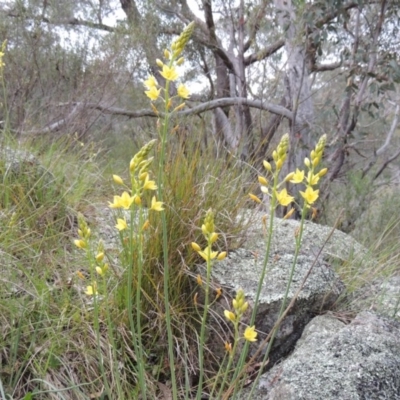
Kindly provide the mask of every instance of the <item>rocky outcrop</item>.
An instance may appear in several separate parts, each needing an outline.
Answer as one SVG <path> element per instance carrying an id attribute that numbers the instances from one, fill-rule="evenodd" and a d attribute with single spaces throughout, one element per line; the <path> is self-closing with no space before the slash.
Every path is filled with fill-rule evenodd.
<path id="1" fill-rule="evenodd" d="M 330 400 L 366 400 L 385 399 L 396 400 L 400 399 L 400 323 L 388 318 L 380 316 L 370 312 L 361 312 L 348 326 L 331 315 L 320 316 L 315 318 L 308 324 L 296 346 L 295 351 L 283 362 L 274 366 L 268 373 L 263 375 L 255 388 L 254 392 L 250 396 L 251 388 L 244 390 L 241 394 L 241 398 L 250 398 L 254 400 L 315 400 L 319 399 Z"/>
<path id="2" fill-rule="evenodd" d="M 333 267 L 332 260 L 337 257 L 348 258 L 355 253 L 361 256 L 366 254 L 366 250 L 347 235 L 336 230 L 331 236 L 331 228 L 318 225 L 306 221 L 302 242 L 302 247 L 294 271 L 293 280 L 288 295 L 286 306 L 292 300 L 299 288 L 303 286 L 293 306 L 284 320 L 276 336 L 272 350 L 269 356 L 271 366 L 291 350 L 302 333 L 305 326 L 314 316 L 332 308 L 333 304 L 343 292 L 344 286 Z M 257 310 L 255 324 L 259 334 L 259 342 L 270 332 L 278 318 L 293 262 L 295 250 L 295 235 L 298 234 L 299 221 L 276 219 L 270 255 L 267 266 L 267 273 L 264 280 Z M 243 289 L 251 306 L 253 308 L 264 259 L 266 241 L 262 224 L 263 213 L 259 213 L 254 220 L 246 242 L 242 248 L 230 253 L 228 258 L 220 263 L 216 263 L 212 273 L 217 285 L 221 285 L 232 298 L 239 288 Z M 253 345 L 252 352 L 258 347 Z M 324 243 L 330 235 L 330 241 Z M 316 259 L 321 248 L 321 255 Z M 215 314 L 221 314 L 220 310 Z M 225 303 L 224 307 L 230 306 Z"/>

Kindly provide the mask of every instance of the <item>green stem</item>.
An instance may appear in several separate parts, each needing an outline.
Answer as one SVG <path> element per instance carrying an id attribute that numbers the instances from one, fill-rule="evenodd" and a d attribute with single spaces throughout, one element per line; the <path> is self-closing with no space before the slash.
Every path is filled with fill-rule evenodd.
<path id="1" fill-rule="evenodd" d="M 276 193 L 276 189 L 278 185 L 279 171 L 276 171 L 274 175 L 274 180 L 273 184 L 271 201 L 270 206 L 270 214 L 269 225 L 267 235 L 266 250 L 261 273 L 259 280 L 255 299 L 249 326 L 253 326 L 254 325 L 260 296 L 266 273 L 272 241 L 274 221 L 274 217 L 275 209 L 277 204 Z M 245 363 L 250 343 L 246 341 L 238 363 L 238 366 L 235 370 L 235 374 L 233 379 L 235 379 L 241 371 Z"/>
<path id="2" fill-rule="evenodd" d="M 177 391 L 177 384 L 176 380 L 174 356 L 173 337 L 169 298 L 169 265 L 168 242 L 168 236 L 166 216 L 165 210 L 161 212 L 163 239 L 163 254 L 164 274 L 164 278 L 163 282 L 164 286 L 164 295 L 165 313 L 167 333 L 168 343 L 169 364 L 170 368 L 173 400 L 177 400 L 178 396 Z M 165 114 L 163 126 L 160 133 L 161 139 L 161 148 L 158 173 L 158 199 L 163 202 L 164 180 L 165 154 L 166 150 L 166 140 L 169 127 L 170 114 L 168 109 L 169 95 L 169 82 L 167 79 L 165 90 Z M 171 66 L 173 61 L 171 58 L 170 64 Z"/>
<path id="3" fill-rule="evenodd" d="M 205 301 L 202 319 L 201 320 L 201 326 L 199 346 L 199 367 L 200 373 L 198 386 L 197 393 L 197 400 L 200 400 L 202 397 L 202 390 L 204 375 L 204 363 L 205 331 L 207 319 L 208 310 L 209 306 L 209 289 L 211 277 L 211 269 L 212 265 L 211 260 L 211 246 L 212 244 L 210 240 L 208 240 L 207 257 L 207 270 L 206 274 L 205 295 Z"/>
<path id="4" fill-rule="evenodd" d="M 302 237 L 304 229 L 304 225 L 305 217 L 307 209 L 307 205 L 305 201 L 302 211 L 300 226 L 299 234 L 296 238 L 296 245 L 294 257 L 286 289 L 282 302 L 277 320 L 279 320 L 283 314 L 285 310 L 286 305 L 289 292 L 292 282 L 297 261 L 301 246 Z M 276 335 L 280 327 L 280 324 L 275 327 L 272 333 L 267 349 L 262 361 L 262 366 L 266 361 L 270 353 Z M 256 378 L 252 385 L 252 389 L 249 395 L 248 399 L 252 399 L 253 392 L 260 377 L 263 371 L 263 368 L 260 368 Z"/>

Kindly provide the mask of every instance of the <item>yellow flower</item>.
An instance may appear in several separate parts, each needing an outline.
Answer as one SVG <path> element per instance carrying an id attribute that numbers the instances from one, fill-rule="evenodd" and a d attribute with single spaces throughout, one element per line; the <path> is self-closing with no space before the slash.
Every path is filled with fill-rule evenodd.
<path id="1" fill-rule="evenodd" d="M 249 197 L 254 201 L 258 203 L 259 203 L 263 202 L 255 195 L 251 193 L 249 193 Z"/>
<path id="2" fill-rule="evenodd" d="M 299 169 L 296 169 L 296 171 L 290 181 L 292 183 L 296 184 L 301 183 L 304 179 L 304 171 L 300 171 Z"/>
<path id="3" fill-rule="evenodd" d="M 180 97 L 184 99 L 188 99 L 190 95 L 190 92 L 188 88 L 183 84 L 179 84 L 177 90 L 179 98 Z"/>
<path id="4" fill-rule="evenodd" d="M 81 240 L 77 239 L 75 241 L 74 239 L 74 243 L 78 248 L 85 249 L 87 246 L 87 242 L 85 240 Z"/>
<path id="5" fill-rule="evenodd" d="M 305 200 L 307 204 L 313 204 L 318 198 L 319 194 L 319 190 L 315 190 L 311 188 L 313 187 L 308 186 L 305 192 L 300 191 L 300 193 Z"/>
<path id="6" fill-rule="evenodd" d="M 307 178 L 307 181 L 310 186 L 313 186 L 318 184 L 320 178 L 319 175 L 320 174 L 314 175 L 312 171 L 309 171 Z"/>
<path id="7" fill-rule="evenodd" d="M 236 315 L 232 312 L 228 310 L 224 310 L 224 314 L 227 319 L 233 322 L 235 322 L 236 318 Z"/>
<path id="8" fill-rule="evenodd" d="M 255 330 L 255 326 L 253 325 L 254 326 L 248 327 L 246 328 L 244 334 L 244 339 L 250 342 L 254 342 L 257 341 L 256 336 L 257 338 L 257 333 Z"/>
<path id="9" fill-rule="evenodd" d="M 97 290 L 97 285 L 95 281 L 92 285 L 87 286 L 85 293 L 88 295 L 94 295 L 98 293 Z"/>
<path id="10" fill-rule="evenodd" d="M 157 186 L 154 180 L 149 180 L 148 175 L 145 177 L 145 181 L 143 185 L 143 190 L 157 190 Z"/>
<path id="11" fill-rule="evenodd" d="M 148 89 L 150 89 L 157 86 L 158 84 L 156 78 L 152 75 L 150 75 L 147 80 L 144 81 L 144 86 Z"/>
<path id="12" fill-rule="evenodd" d="M 114 226 L 120 231 L 127 229 L 127 223 L 125 219 L 122 219 L 118 218 L 117 220 L 117 224 Z"/>
<path id="13" fill-rule="evenodd" d="M 166 65 L 163 65 L 161 75 L 167 80 L 171 81 L 175 81 L 178 77 L 179 76 L 175 68 L 176 67 L 170 67 Z"/>
<path id="14" fill-rule="evenodd" d="M 115 183 L 122 185 L 124 184 L 122 179 L 121 177 L 117 175 L 113 175 L 113 179 Z"/>
<path id="15" fill-rule="evenodd" d="M 160 94 L 161 89 L 157 89 L 156 87 L 151 87 L 149 90 L 145 91 L 146 96 L 152 100 L 153 101 L 157 100 Z"/>
<path id="16" fill-rule="evenodd" d="M 276 196 L 279 203 L 283 206 L 288 206 L 290 203 L 294 201 L 294 197 L 293 197 L 288 194 L 286 189 L 283 189 L 280 193 L 276 192 Z"/>
<path id="17" fill-rule="evenodd" d="M 121 196 L 114 196 L 114 201 L 113 203 L 109 203 L 109 207 L 112 208 L 120 208 L 129 209 L 134 200 L 134 197 L 131 197 L 125 190 Z"/>
<path id="18" fill-rule="evenodd" d="M 151 202 L 151 208 L 149 209 L 156 211 L 162 211 L 165 209 L 162 207 L 163 203 L 162 202 L 156 201 L 156 197 L 154 196 L 153 195 Z"/>
<path id="19" fill-rule="evenodd" d="M 211 251 L 211 248 L 210 251 L 210 255 L 209 252 L 209 248 L 208 246 L 203 250 L 205 251 L 199 251 L 198 254 L 206 261 L 214 259 L 218 256 L 218 252 L 216 251 Z"/>

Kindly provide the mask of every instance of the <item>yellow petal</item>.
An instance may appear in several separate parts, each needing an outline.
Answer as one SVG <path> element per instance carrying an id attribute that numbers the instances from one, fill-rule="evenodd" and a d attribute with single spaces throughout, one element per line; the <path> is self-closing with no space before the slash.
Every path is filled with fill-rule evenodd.
<path id="1" fill-rule="evenodd" d="M 256 341 L 257 333 L 255 330 L 255 326 L 251 326 L 246 328 L 244 334 L 244 339 L 250 342 L 254 342 Z"/>

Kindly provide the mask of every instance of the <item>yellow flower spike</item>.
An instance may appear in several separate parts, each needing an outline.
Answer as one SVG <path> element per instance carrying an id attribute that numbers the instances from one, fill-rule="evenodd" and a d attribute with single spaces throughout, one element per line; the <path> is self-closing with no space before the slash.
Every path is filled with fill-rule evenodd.
<path id="1" fill-rule="evenodd" d="M 306 172 L 299 170 L 297 167 L 296 171 L 292 177 L 290 181 L 290 182 L 295 184 L 302 183 L 304 179 L 305 173 Z"/>
<path id="2" fill-rule="evenodd" d="M 149 98 L 151 99 L 149 100 L 155 101 L 157 100 L 160 94 L 161 89 L 157 89 L 156 87 L 153 87 L 146 91 L 145 92 L 146 96 Z"/>
<path id="3" fill-rule="evenodd" d="M 127 223 L 125 219 L 122 219 L 118 218 L 117 220 L 117 224 L 114 226 L 120 231 L 122 231 L 128 228 Z"/>
<path id="4" fill-rule="evenodd" d="M 222 288 L 217 288 L 216 291 L 216 299 L 219 299 L 217 298 L 221 297 L 222 293 Z"/>
<path id="5" fill-rule="evenodd" d="M 318 142 L 316 146 L 316 152 L 321 155 L 322 155 L 323 152 L 326 144 L 326 139 L 327 137 L 325 133 L 324 135 L 322 135 Z"/>
<path id="6" fill-rule="evenodd" d="M 254 201 L 258 203 L 262 203 L 262 201 L 255 195 L 251 193 L 249 193 L 249 197 Z"/>
<path id="7" fill-rule="evenodd" d="M 158 84 L 157 80 L 156 79 L 153 75 L 150 75 L 147 80 L 144 81 L 144 86 L 148 89 L 150 89 L 157 86 Z"/>
<path id="8" fill-rule="evenodd" d="M 199 286 L 202 286 L 203 282 L 202 279 L 203 278 L 199 275 L 196 276 L 196 281 Z"/>
<path id="9" fill-rule="evenodd" d="M 211 234 L 210 241 L 211 243 L 215 243 L 218 239 L 218 234 L 214 232 Z"/>
<path id="10" fill-rule="evenodd" d="M 149 180 L 148 176 L 146 176 L 145 181 L 143 186 L 143 190 L 149 190 L 153 191 L 157 190 L 157 186 L 154 180 Z"/>
<path id="11" fill-rule="evenodd" d="M 194 21 L 190 23 L 190 24 L 185 27 L 181 34 L 172 44 L 171 48 L 173 51 L 173 55 L 176 57 L 180 55 L 190 38 L 193 32 L 195 25 Z"/>
<path id="12" fill-rule="evenodd" d="M 150 225 L 150 221 L 147 219 L 143 225 L 142 227 L 142 231 L 144 231 L 148 229 Z"/>
<path id="13" fill-rule="evenodd" d="M 224 346 L 226 353 L 227 351 L 230 355 L 232 352 L 232 344 L 228 342 L 225 342 Z"/>
<path id="14" fill-rule="evenodd" d="M 176 65 L 181 66 L 184 62 L 184 60 L 185 62 L 184 57 L 180 57 L 176 62 Z"/>
<path id="15" fill-rule="evenodd" d="M 263 163 L 264 168 L 268 171 L 270 172 L 272 171 L 272 167 L 270 163 L 268 161 L 264 160 Z"/>
<path id="16" fill-rule="evenodd" d="M 171 81 L 175 81 L 179 76 L 178 72 L 177 72 L 175 67 L 170 67 L 166 65 L 163 65 L 162 68 L 163 68 L 161 74 L 166 80 Z"/>
<path id="17" fill-rule="evenodd" d="M 261 185 L 268 186 L 268 181 L 262 176 L 258 176 L 258 181 Z"/>
<path id="18" fill-rule="evenodd" d="M 95 281 L 92 285 L 87 286 L 85 293 L 90 296 L 92 295 L 96 295 L 98 293 L 97 290 L 97 285 Z"/>
<path id="19" fill-rule="evenodd" d="M 129 209 L 132 204 L 134 200 L 134 198 L 130 196 L 128 192 L 124 191 L 121 196 L 114 196 L 114 201 L 113 203 L 109 203 L 109 207 L 112 208 L 120 208 Z"/>
<path id="20" fill-rule="evenodd" d="M 150 210 L 156 211 L 160 212 L 164 210 L 163 206 L 163 202 L 157 201 L 155 196 L 153 196 L 151 201 L 151 205 Z"/>
<path id="21" fill-rule="evenodd" d="M 255 327 L 254 325 L 250 327 L 248 327 L 246 328 L 244 334 L 244 339 L 250 342 L 254 342 L 257 341 L 257 337 L 258 333 L 255 331 Z"/>
<path id="22" fill-rule="evenodd" d="M 319 194 L 319 190 L 315 190 L 310 186 L 309 185 L 305 191 L 305 192 L 300 191 L 300 193 L 305 200 L 308 205 L 310 205 L 314 203 L 318 198 Z"/>
<path id="23" fill-rule="evenodd" d="M 227 319 L 232 322 L 235 322 L 236 318 L 236 315 L 232 312 L 228 310 L 224 310 L 224 314 Z"/>
<path id="24" fill-rule="evenodd" d="M 214 214 L 212 210 L 213 209 L 209 209 L 206 214 L 206 216 L 204 220 L 204 223 L 205 229 L 208 234 L 212 234 L 214 231 Z M 202 228 L 203 230 L 203 227 Z"/>
<path id="25" fill-rule="evenodd" d="M 280 205 L 281 204 L 283 206 L 287 206 L 294 201 L 294 197 L 293 197 L 288 194 L 286 189 L 282 189 L 280 192 L 276 192 L 276 197 Z"/>
<path id="26" fill-rule="evenodd" d="M 118 184 L 123 185 L 124 183 L 121 177 L 117 175 L 113 175 L 113 179 L 116 184 Z"/>
<path id="27" fill-rule="evenodd" d="M 188 99 L 190 96 L 190 92 L 188 88 L 183 84 L 179 84 L 177 90 L 178 96 L 184 99 Z"/>
<path id="28" fill-rule="evenodd" d="M 226 258 L 227 254 L 227 253 L 228 252 L 224 251 L 220 253 L 219 253 L 217 257 L 217 260 L 221 261 Z"/>
<path id="29" fill-rule="evenodd" d="M 165 66 L 163 62 L 159 59 L 156 59 L 156 63 L 158 67 L 163 68 Z"/>
<path id="30" fill-rule="evenodd" d="M 102 252 L 98 253 L 95 257 L 96 261 L 99 262 L 103 261 L 105 255 L 104 252 Z"/>
<path id="31" fill-rule="evenodd" d="M 171 54 L 166 48 L 164 51 L 164 56 L 166 60 L 170 60 L 171 56 Z"/>
<path id="32" fill-rule="evenodd" d="M 289 133 L 288 135 L 287 133 L 283 135 L 279 144 L 277 148 L 277 152 L 278 154 L 280 159 L 284 162 L 286 158 L 287 151 L 289 147 Z"/>
<path id="33" fill-rule="evenodd" d="M 86 249 L 87 247 L 87 242 L 85 240 L 81 240 L 78 239 L 74 240 L 74 244 L 79 248 L 82 249 Z"/>
<path id="34" fill-rule="evenodd" d="M 311 162 L 310 164 L 310 160 L 306 157 L 304 160 L 304 165 L 305 163 L 306 167 L 310 168 Z"/>
<path id="35" fill-rule="evenodd" d="M 323 168 L 323 169 L 319 171 L 318 175 L 320 178 L 324 176 L 325 176 L 328 171 L 328 170 L 327 168 Z"/>
<path id="36" fill-rule="evenodd" d="M 195 242 L 192 242 L 191 245 L 193 250 L 195 250 L 197 252 L 201 251 L 201 247 Z"/>
<path id="37" fill-rule="evenodd" d="M 291 208 L 291 210 L 282 218 L 284 219 L 288 219 L 294 214 L 295 210 L 295 208 Z"/>

